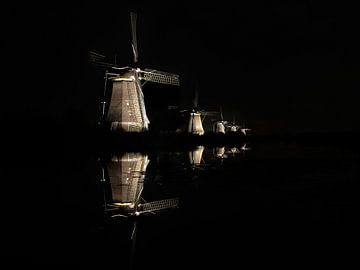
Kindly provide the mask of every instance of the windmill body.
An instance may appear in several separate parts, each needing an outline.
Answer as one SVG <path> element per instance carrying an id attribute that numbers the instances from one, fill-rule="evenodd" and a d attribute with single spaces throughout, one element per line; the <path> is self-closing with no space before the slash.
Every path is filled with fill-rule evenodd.
<path id="1" fill-rule="evenodd" d="M 145 106 L 144 97 L 138 77 L 138 74 L 136 70 L 132 70 L 126 72 L 111 79 L 112 85 L 112 91 L 108 111 L 105 117 L 106 121 L 111 123 L 111 131 L 138 132 L 146 131 L 150 122 L 147 116 Z"/>
<path id="2" fill-rule="evenodd" d="M 204 133 L 204 129 L 202 124 L 201 113 L 199 112 L 194 111 L 190 113 L 190 114 L 188 126 L 188 133 L 199 135 L 203 135 Z"/>
<path id="3" fill-rule="evenodd" d="M 216 120 L 213 125 L 213 130 L 215 134 L 225 134 L 226 132 L 226 124 L 229 122 L 225 121 L 224 122 L 222 111 L 222 107 L 220 106 L 219 114 L 220 118 L 221 119 Z"/>
<path id="4" fill-rule="evenodd" d="M 217 134 L 225 134 L 225 121 L 223 121 L 219 120 L 221 121 L 216 121 L 214 124 L 214 132 Z"/>

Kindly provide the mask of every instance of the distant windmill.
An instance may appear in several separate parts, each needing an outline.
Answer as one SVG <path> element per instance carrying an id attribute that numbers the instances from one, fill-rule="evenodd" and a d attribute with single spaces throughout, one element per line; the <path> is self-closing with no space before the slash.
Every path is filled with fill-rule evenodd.
<path id="1" fill-rule="evenodd" d="M 203 135 L 204 133 L 204 129 L 202 123 L 201 115 L 201 111 L 198 110 L 198 100 L 199 92 L 197 87 L 196 86 L 195 90 L 193 102 L 193 106 L 189 113 L 188 130 L 187 128 L 188 133 L 199 135 Z"/>
<path id="2" fill-rule="evenodd" d="M 240 126 L 235 124 L 236 123 L 235 121 L 235 117 L 234 115 L 233 120 L 230 124 L 229 122 L 226 127 L 227 127 L 230 132 L 238 132 L 238 131 L 240 128 Z"/>
<path id="3" fill-rule="evenodd" d="M 251 129 L 245 127 L 245 123 L 242 123 L 244 124 L 240 127 L 240 131 L 246 136 L 248 136 L 251 131 Z"/>
<path id="4" fill-rule="evenodd" d="M 221 105 L 219 111 L 220 119 L 215 121 L 214 120 L 214 124 L 213 129 L 216 134 L 225 134 L 225 125 L 229 122 L 225 121 L 224 121 L 222 112 L 222 108 Z"/>
<path id="5" fill-rule="evenodd" d="M 95 65 L 108 68 L 105 73 L 104 100 L 102 103 L 101 123 L 111 123 L 111 131 L 134 132 L 140 132 L 147 131 L 150 122 L 147 116 L 142 88 L 142 81 L 149 81 L 159 83 L 179 86 L 179 76 L 175 74 L 167 73 L 161 71 L 148 69 L 142 70 L 138 67 L 139 54 L 137 40 L 137 14 L 130 12 L 131 33 L 133 58 L 133 65 L 136 67 L 120 67 L 116 64 L 106 63 L 103 56 L 97 53 L 91 52 L 90 57 Z M 111 86 L 111 95 L 109 99 L 108 95 L 108 90 Z"/>

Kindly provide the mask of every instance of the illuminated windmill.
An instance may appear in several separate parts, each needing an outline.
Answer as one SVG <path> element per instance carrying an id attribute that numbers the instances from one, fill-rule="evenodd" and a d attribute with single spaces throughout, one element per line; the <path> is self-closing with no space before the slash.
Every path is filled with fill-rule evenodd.
<path id="1" fill-rule="evenodd" d="M 141 195 L 142 195 L 147 167 L 150 162 L 147 155 L 136 153 L 127 153 L 120 156 L 114 155 L 109 162 L 105 163 L 102 169 L 102 175 L 101 179 L 104 184 L 104 203 L 105 211 L 111 218 L 137 216 L 147 213 L 154 213 L 159 211 L 178 207 L 178 198 L 174 198 L 150 202 L 146 202 Z"/>
<path id="2" fill-rule="evenodd" d="M 226 121 L 224 121 L 222 112 L 222 108 L 220 105 L 219 115 L 220 113 L 220 120 L 215 120 L 214 122 L 213 129 L 214 133 L 219 134 L 225 134 L 225 127 L 228 122 Z"/>
<path id="3" fill-rule="evenodd" d="M 195 88 L 195 92 L 193 102 L 193 106 L 191 110 L 184 110 L 180 112 L 185 113 L 183 112 L 188 113 L 188 120 L 189 118 L 187 125 L 187 133 L 198 135 L 203 135 L 205 132 L 203 126 L 203 122 L 207 116 L 216 115 L 219 113 L 212 111 L 199 110 L 198 103 L 198 99 L 199 93 L 197 88 Z"/>
<path id="4" fill-rule="evenodd" d="M 236 125 L 235 122 L 235 117 L 234 117 L 232 122 L 227 124 L 226 126 L 229 132 L 235 133 L 239 131 L 241 127 L 239 126 L 241 125 Z"/>
<path id="5" fill-rule="evenodd" d="M 189 118 L 187 131 L 191 134 L 202 135 L 204 134 L 204 129 L 202 123 L 202 117 L 201 119 L 202 112 L 198 110 L 198 90 L 196 87 L 195 91 L 195 95 L 193 101 L 193 107 L 189 114 Z"/>
<path id="6" fill-rule="evenodd" d="M 235 122 L 235 118 L 234 116 L 232 123 L 226 125 L 227 129 L 228 127 L 229 132 L 233 132 L 235 133 L 240 131 L 244 136 L 248 136 L 250 134 L 251 130 L 250 128 L 246 128 L 245 126 L 245 122 L 242 126 L 240 125 L 236 125 Z"/>
<path id="7" fill-rule="evenodd" d="M 140 132 L 147 131 L 150 122 L 147 116 L 142 86 L 148 81 L 164 84 L 179 86 L 179 75 L 149 69 L 141 70 L 137 66 L 139 55 L 137 43 L 137 32 L 136 28 L 137 16 L 134 12 L 130 14 L 132 47 L 133 55 L 133 63 L 134 67 L 120 67 L 115 64 L 104 63 L 102 55 L 95 53 L 91 53 L 92 62 L 96 64 L 107 68 L 105 75 L 104 98 L 101 110 L 101 123 L 110 123 L 112 131 L 131 132 Z"/>

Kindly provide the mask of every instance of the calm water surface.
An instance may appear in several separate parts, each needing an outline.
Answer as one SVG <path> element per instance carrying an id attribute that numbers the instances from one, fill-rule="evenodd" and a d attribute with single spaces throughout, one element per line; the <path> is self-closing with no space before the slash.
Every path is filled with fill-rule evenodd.
<path id="1" fill-rule="evenodd" d="M 69 155 L 27 162 L 22 159 L 12 167 L 12 173 L 20 179 L 21 191 L 16 189 L 16 185 L 7 191 L 14 195 L 6 195 L 8 219 L 8 225 L 3 228 L 5 234 L 6 258 L 13 262 L 48 264 L 69 264 L 111 266 L 120 269 L 145 269 L 202 267 L 240 268 L 247 263 L 255 265 L 274 265 L 283 264 L 289 259 L 294 262 L 309 262 L 313 259 L 326 258 L 344 253 L 350 256 L 353 251 L 350 247 L 352 243 L 357 241 L 357 209 L 354 204 L 358 196 L 356 189 L 360 173 L 359 165 L 359 152 L 352 149 L 333 146 L 303 146 L 295 144 L 262 144 L 212 148 L 199 146 L 193 151 L 137 153 L 110 153 L 100 156 L 91 154 Z M 156 210 L 159 205 L 168 209 Z"/>

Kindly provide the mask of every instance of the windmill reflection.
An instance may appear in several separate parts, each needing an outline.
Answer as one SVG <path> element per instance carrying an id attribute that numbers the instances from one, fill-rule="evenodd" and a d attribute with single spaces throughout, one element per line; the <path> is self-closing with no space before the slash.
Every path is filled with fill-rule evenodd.
<path id="1" fill-rule="evenodd" d="M 105 213 L 113 218 L 120 217 L 138 216 L 146 213 L 153 214 L 159 211 L 178 207 L 178 198 L 174 198 L 150 202 L 146 202 L 142 197 L 146 175 L 146 170 L 150 161 L 146 154 L 138 153 L 127 153 L 120 155 L 113 155 L 111 159 L 103 165 L 103 169 L 102 180 L 104 184 L 104 201 Z"/>
<path id="2" fill-rule="evenodd" d="M 193 150 L 189 151 L 189 162 L 191 167 L 194 168 L 199 167 L 203 164 L 204 164 L 203 158 L 202 158 L 204 150 L 204 146 L 196 146 Z"/>
<path id="3" fill-rule="evenodd" d="M 221 163 L 222 165 L 223 160 L 228 158 L 231 157 L 235 158 L 237 154 L 243 154 L 247 151 L 251 150 L 251 149 L 245 142 L 244 144 L 239 147 L 240 146 L 233 146 L 229 147 L 225 146 L 221 146 L 213 147 L 212 150 L 212 154 L 214 158 L 221 161 L 220 165 Z"/>
<path id="4" fill-rule="evenodd" d="M 232 155 L 232 156 L 234 159 L 236 155 L 241 153 L 244 154 L 246 153 L 244 152 L 251 150 L 251 148 L 246 144 L 248 143 L 244 143 L 241 147 L 235 147 L 237 146 L 229 147 L 231 148 L 227 151 L 226 152 L 227 154 Z"/>
<path id="5" fill-rule="evenodd" d="M 147 214 L 155 214 L 161 211 L 177 208 L 179 203 L 179 198 L 173 198 L 149 202 L 146 202 L 143 197 L 143 193 L 144 187 L 147 182 L 146 171 L 150 162 L 148 155 L 140 153 L 123 153 L 125 154 L 113 155 L 107 159 L 102 160 L 102 172 L 101 181 L 104 189 L 104 211 L 106 216 L 110 218 L 111 223 L 115 225 L 128 224 L 132 226 L 131 232 L 125 237 L 130 240 L 128 269 L 133 269 L 136 263 L 136 246 L 139 227 L 141 220 L 137 217 Z M 127 220 L 130 222 L 117 222 L 117 221 Z M 128 241 L 124 239 L 125 244 Z"/>
<path id="6" fill-rule="evenodd" d="M 215 147 L 213 150 L 213 155 L 217 158 L 222 158 L 220 159 L 227 158 L 227 156 L 226 152 L 225 147 Z"/>

